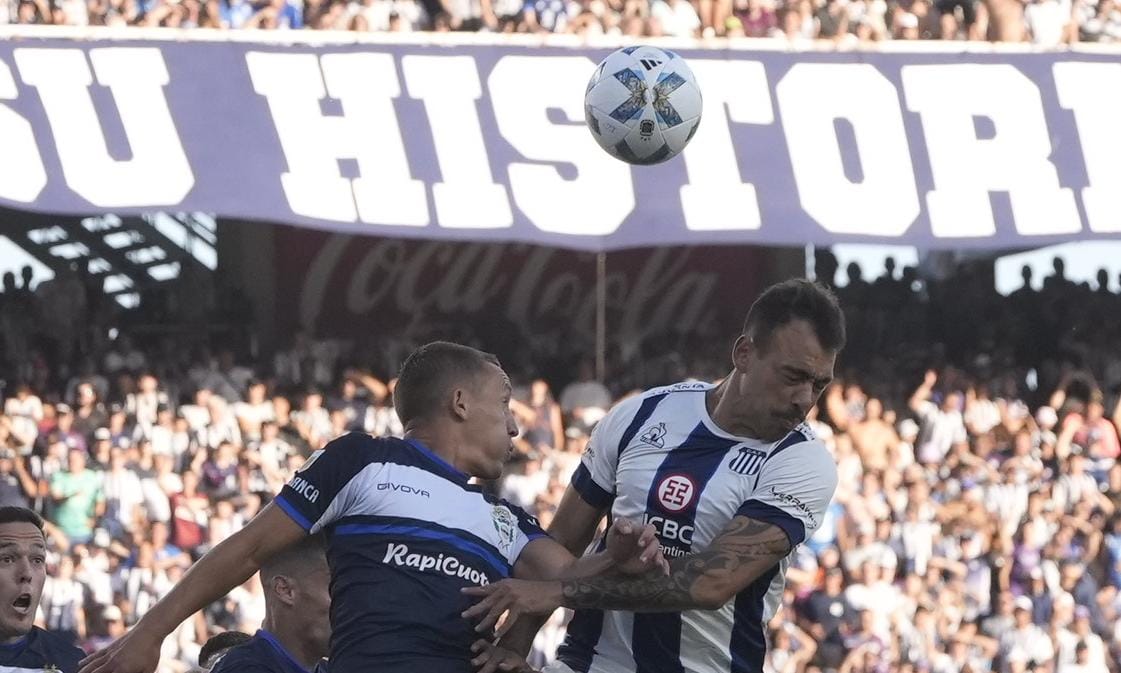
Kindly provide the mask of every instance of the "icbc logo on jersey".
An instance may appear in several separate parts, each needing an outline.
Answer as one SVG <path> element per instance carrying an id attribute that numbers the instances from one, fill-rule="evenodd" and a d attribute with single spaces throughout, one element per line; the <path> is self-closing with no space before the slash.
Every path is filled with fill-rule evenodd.
<path id="1" fill-rule="evenodd" d="M 671 512 L 678 512 L 688 507 L 692 502 L 696 493 L 696 487 L 693 481 L 688 476 L 677 474 L 665 477 L 659 484 L 657 488 L 658 499 L 663 508 Z"/>

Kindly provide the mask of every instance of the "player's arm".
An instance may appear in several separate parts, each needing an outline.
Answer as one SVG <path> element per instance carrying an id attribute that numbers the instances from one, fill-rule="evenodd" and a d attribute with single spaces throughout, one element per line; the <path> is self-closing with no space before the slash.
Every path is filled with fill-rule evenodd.
<path id="1" fill-rule="evenodd" d="M 579 556 L 590 544 L 606 511 L 606 507 L 590 503 L 570 484 L 563 497 L 549 529 L 550 543 L 563 549 L 550 552 L 549 558 L 555 558 L 565 551 L 570 559 Z M 536 634 L 548 619 L 549 615 L 530 614 L 519 620 L 503 635 L 498 643 L 500 648 L 521 657 L 528 656 Z M 492 673 L 499 670 L 507 670 L 503 665 L 507 663 L 507 654 L 490 647 L 480 647 L 473 649 L 476 655 L 472 662 L 478 669 L 478 673 Z M 554 566 L 540 567 L 535 566 L 521 571 L 515 566 L 514 577 L 524 577 L 523 573 L 544 577 L 550 572 L 558 576 L 561 571 Z"/>
<path id="2" fill-rule="evenodd" d="M 653 573 L 635 578 L 611 571 L 595 577 L 547 582 L 524 582 L 509 580 L 469 590 L 465 593 L 485 597 L 467 612 L 472 616 L 483 616 L 481 627 L 487 628 L 509 609 L 512 615 L 534 611 L 526 606 L 561 605 L 572 608 L 612 609 L 639 612 L 671 612 L 693 609 L 718 609 L 761 577 L 773 571 L 777 563 L 819 526 L 837 484 L 836 470 L 830 455 L 821 443 L 810 442 L 792 447 L 764 465 L 754 496 L 742 504 L 736 515 L 706 548 L 670 562 L 669 575 Z"/>
<path id="3" fill-rule="evenodd" d="M 161 642 L 184 620 L 241 584 L 258 571 L 262 563 L 306 535 L 306 531 L 274 503 L 270 504 L 240 531 L 218 545 L 192 566 L 175 587 L 144 616 L 128 634 L 107 648 L 84 659 L 80 673 L 151 673 L 158 663 Z"/>
<path id="4" fill-rule="evenodd" d="M 606 549 L 600 552 L 577 557 L 564 546 L 547 536 L 537 537 L 527 544 L 514 567 L 514 577 L 521 579 L 538 580 L 561 580 L 591 576 L 614 570 L 628 574 L 641 574 L 656 567 L 662 559 L 655 529 L 650 525 L 643 525 L 624 519 L 617 519 L 607 533 Z"/>
<path id="5" fill-rule="evenodd" d="M 274 500 L 243 529 L 218 545 L 190 568 L 169 594 L 147 613 L 128 634 L 104 650 L 85 659 L 80 673 L 152 673 L 158 663 L 160 644 L 181 622 L 242 583 L 259 570 L 262 563 L 308 534 L 317 531 L 345 513 L 346 507 L 357 486 L 352 479 L 368 464 L 373 437 L 353 433 L 339 438 L 314 455 Z"/>
<path id="6" fill-rule="evenodd" d="M 650 575 L 639 577 L 623 577 L 616 574 L 560 582 L 562 605 L 574 608 L 590 607 L 645 612 L 673 612 L 691 609 L 715 610 L 721 607 L 773 567 L 791 551 L 791 542 L 786 533 L 776 525 L 737 515 L 706 549 L 671 561 L 669 576 Z"/>
<path id="7" fill-rule="evenodd" d="M 671 560 L 668 574 L 653 572 L 637 576 L 624 574 L 611 570 L 596 576 L 545 582 L 505 581 L 485 586 L 465 589 L 466 593 L 484 598 L 464 613 L 469 618 L 481 618 L 478 627 L 482 632 L 492 627 L 504 613 L 507 621 L 497 631 L 501 637 L 522 614 L 547 614 L 558 606 L 576 609 L 603 609 L 642 612 L 677 612 L 694 609 L 715 610 L 726 604 L 739 592 L 773 568 L 792 548 L 791 539 L 779 526 L 745 516 L 736 516 L 706 549 L 687 556 Z"/>

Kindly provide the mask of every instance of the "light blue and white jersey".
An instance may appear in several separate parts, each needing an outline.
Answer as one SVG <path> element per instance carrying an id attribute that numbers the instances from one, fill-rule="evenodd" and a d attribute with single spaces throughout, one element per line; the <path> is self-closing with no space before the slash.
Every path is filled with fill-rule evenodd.
<path id="1" fill-rule="evenodd" d="M 640 518 L 656 526 L 666 557 L 679 557 L 705 548 L 737 514 L 775 525 L 786 533 L 793 547 L 807 540 L 822 522 L 838 481 L 833 456 L 804 423 L 776 443 L 729 435 L 716 426 L 707 412 L 706 395 L 712 384 L 691 382 L 655 389 L 621 402 L 597 425 L 572 484 L 589 504 L 608 508 L 612 517 Z M 762 673 L 766 645 L 763 628 L 781 602 L 788 559 L 783 559 L 719 610 L 640 614 L 617 611 L 579 610 L 574 617 L 557 658 L 579 673 Z"/>

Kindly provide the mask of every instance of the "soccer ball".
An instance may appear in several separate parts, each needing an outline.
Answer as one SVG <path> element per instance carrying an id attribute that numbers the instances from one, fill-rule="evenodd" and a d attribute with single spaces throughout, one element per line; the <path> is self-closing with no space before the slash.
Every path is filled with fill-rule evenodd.
<path id="1" fill-rule="evenodd" d="M 679 154 L 691 140 L 700 123 L 702 108 L 702 96 L 693 74 L 683 58 L 669 50 L 650 46 L 633 46 L 614 51 L 599 64 L 592 76 L 585 93 L 585 113 L 587 126 L 598 144 L 612 156 L 632 164 L 647 165 L 661 163 Z"/>

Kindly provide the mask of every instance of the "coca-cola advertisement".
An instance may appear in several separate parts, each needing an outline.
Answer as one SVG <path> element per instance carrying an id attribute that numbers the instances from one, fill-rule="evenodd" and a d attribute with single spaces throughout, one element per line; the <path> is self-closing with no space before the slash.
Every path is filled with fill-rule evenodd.
<path id="1" fill-rule="evenodd" d="M 397 336 L 438 332 L 446 325 L 450 334 L 467 325 L 476 334 L 513 331 L 517 336 L 553 335 L 592 340 L 596 329 L 597 263 L 596 254 L 520 244 L 480 244 L 376 238 L 279 227 L 276 235 L 277 269 L 302 269 L 303 273 L 281 273 L 277 279 L 281 327 L 350 338 L 374 332 Z M 758 292 L 760 252 L 753 247 L 647 248 L 607 253 L 604 283 L 608 343 L 639 342 L 651 336 L 727 334 L 739 329 L 749 302 Z"/>

